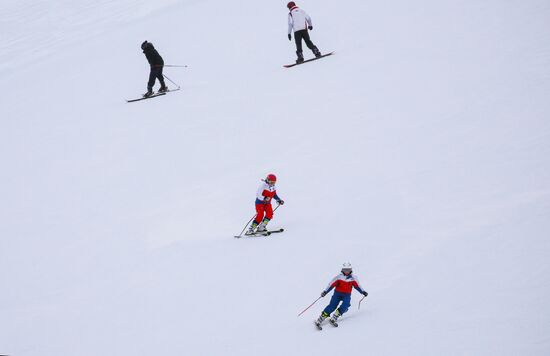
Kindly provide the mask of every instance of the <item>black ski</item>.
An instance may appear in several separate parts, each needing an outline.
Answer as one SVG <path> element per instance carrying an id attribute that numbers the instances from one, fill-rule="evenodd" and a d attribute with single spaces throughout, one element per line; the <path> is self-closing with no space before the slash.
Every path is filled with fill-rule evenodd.
<path id="1" fill-rule="evenodd" d="M 319 56 L 321 57 L 317 57 L 303 61 L 303 62 L 291 64 L 285 65 L 282 67 L 289 68 L 306 63 L 313 61 L 329 56 L 333 54 L 335 52 L 331 52 L 326 54 Z"/>
<path id="2" fill-rule="evenodd" d="M 236 238 L 249 237 L 268 236 L 269 236 L 274 233 L 281 233 L 285 230 L 282 228 L 277 230 L 272 230 L 261 232 L 256 232 L 251 234 L 245 233 L 244 235 L 234 236 Z"/>
<path id="3" fill-rule="evenodd" d="M 331 319 L 329 319 L 330 324 L 334 326 L 334 327 L 338 327 L 338 323 L 335 321 Z"/>
<path id="4" fill-rule="evenodd" d="M 147 97 L 143 97 L 134 99 L 130 99 L 126 101 L 129 103 L 143 100 L 150 99 L 160 96 L 166 95 L 168 92 L 177 91 L 181 89 L 179 87 L 175 89 L 171 89 L 164 92 L 159 92 Z"/>
<path id="5" fill-rule="evenodd" d="M 246 233 L 243 235 L 238 236 L 234 236 L 235 238 L 250 237 L 264 236 L 268 236 L 272 233 L 268 231 L 264 231 L 266 232 L 256 232 L 249 234 L 251 233 Z"/>
<path id="6" fill-rule="evenodd" d="M 162 92 L 164 93 L 156 93 L 150 96 L 146 97 L 142 97 L 140 98 L 127 100 L 128 103 L 144 100 L 149 99 L 151 99 L 159 96 L 166 95 L 166 92 Z"/>
<path id="7" fill-rule="evenodd" d="M 320 323 L 316 320 L 315 319 L 314 323 L 316 326 L 318 330 L 322 330 L 322 328 L 321 323 Z"/>

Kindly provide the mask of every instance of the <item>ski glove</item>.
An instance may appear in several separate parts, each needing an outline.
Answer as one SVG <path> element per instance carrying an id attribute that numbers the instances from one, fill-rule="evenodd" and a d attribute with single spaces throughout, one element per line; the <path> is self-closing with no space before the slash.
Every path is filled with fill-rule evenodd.
<path id="1" fill-rule="evenodd" d="M 368 293 L 365 291 L 364 290 L 362 294 L 366 297 L 368 296 Z"/>
<path id="2" fill-rule="evenodd" d="M 281 205 L 284 205 L 284 200 L 280 200 L 277 202 Z"/>
<path id="3" fill-rule="evenodd" d="M 288 34 L 288 38 L 290 42 L 292 39 L 291 34 Z"/>
<path id="4" fill-rule="evenodd" d="M 324 291 L 321 293 L 321 297 L 325 297 L 327 293 L 328 292 Z"/>
<path id="5" fill-rule="evenodd" d="M 312 26 L 308 26 L 308 29 L 311 30 L 314 28 Z"/>

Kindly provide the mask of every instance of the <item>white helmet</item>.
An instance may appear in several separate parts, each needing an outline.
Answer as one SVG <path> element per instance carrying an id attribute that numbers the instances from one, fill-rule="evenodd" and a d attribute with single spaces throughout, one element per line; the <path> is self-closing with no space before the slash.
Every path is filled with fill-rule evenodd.
<path id="1" fill-rule="evenodd" d="M 345 262 L 342 267 L 342 272 L 352 272 L 352 267 L 351 263 L 347 262 Z"/>

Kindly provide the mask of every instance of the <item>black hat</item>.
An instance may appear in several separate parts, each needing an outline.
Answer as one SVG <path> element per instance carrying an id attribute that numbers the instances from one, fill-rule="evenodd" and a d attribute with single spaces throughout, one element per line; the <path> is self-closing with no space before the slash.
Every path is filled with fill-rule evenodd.
<path id="1" fill-rule="evenodd" d="M 150 43 L 146 41 L 144 41 L 141 45 L 141 49 L 143 50 L 150 45 Z"/>

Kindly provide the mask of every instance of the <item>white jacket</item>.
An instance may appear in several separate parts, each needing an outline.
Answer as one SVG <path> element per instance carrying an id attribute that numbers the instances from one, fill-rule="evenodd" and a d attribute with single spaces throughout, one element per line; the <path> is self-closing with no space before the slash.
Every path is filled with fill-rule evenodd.
<path id="1" fill-rule="evenodd" d="M 288 18 L 288 34 L 298 31 L 302 30 L 307 29 L 308 26 L 312 26 L 312 21 L 309 15 L 303 10 L 295 6 L 289 13 Z"/>
<path id="2" fill-rule="evenodd" d="M 272 198 L 277 196 L 276 192 L 276 188 L 275 185 L 270 185 L 265 182 L 262 182 L 257 191 L 256 197 L 257 199 L 257 203 L 262 202 L 263 202 L 266 197 Z"/>

